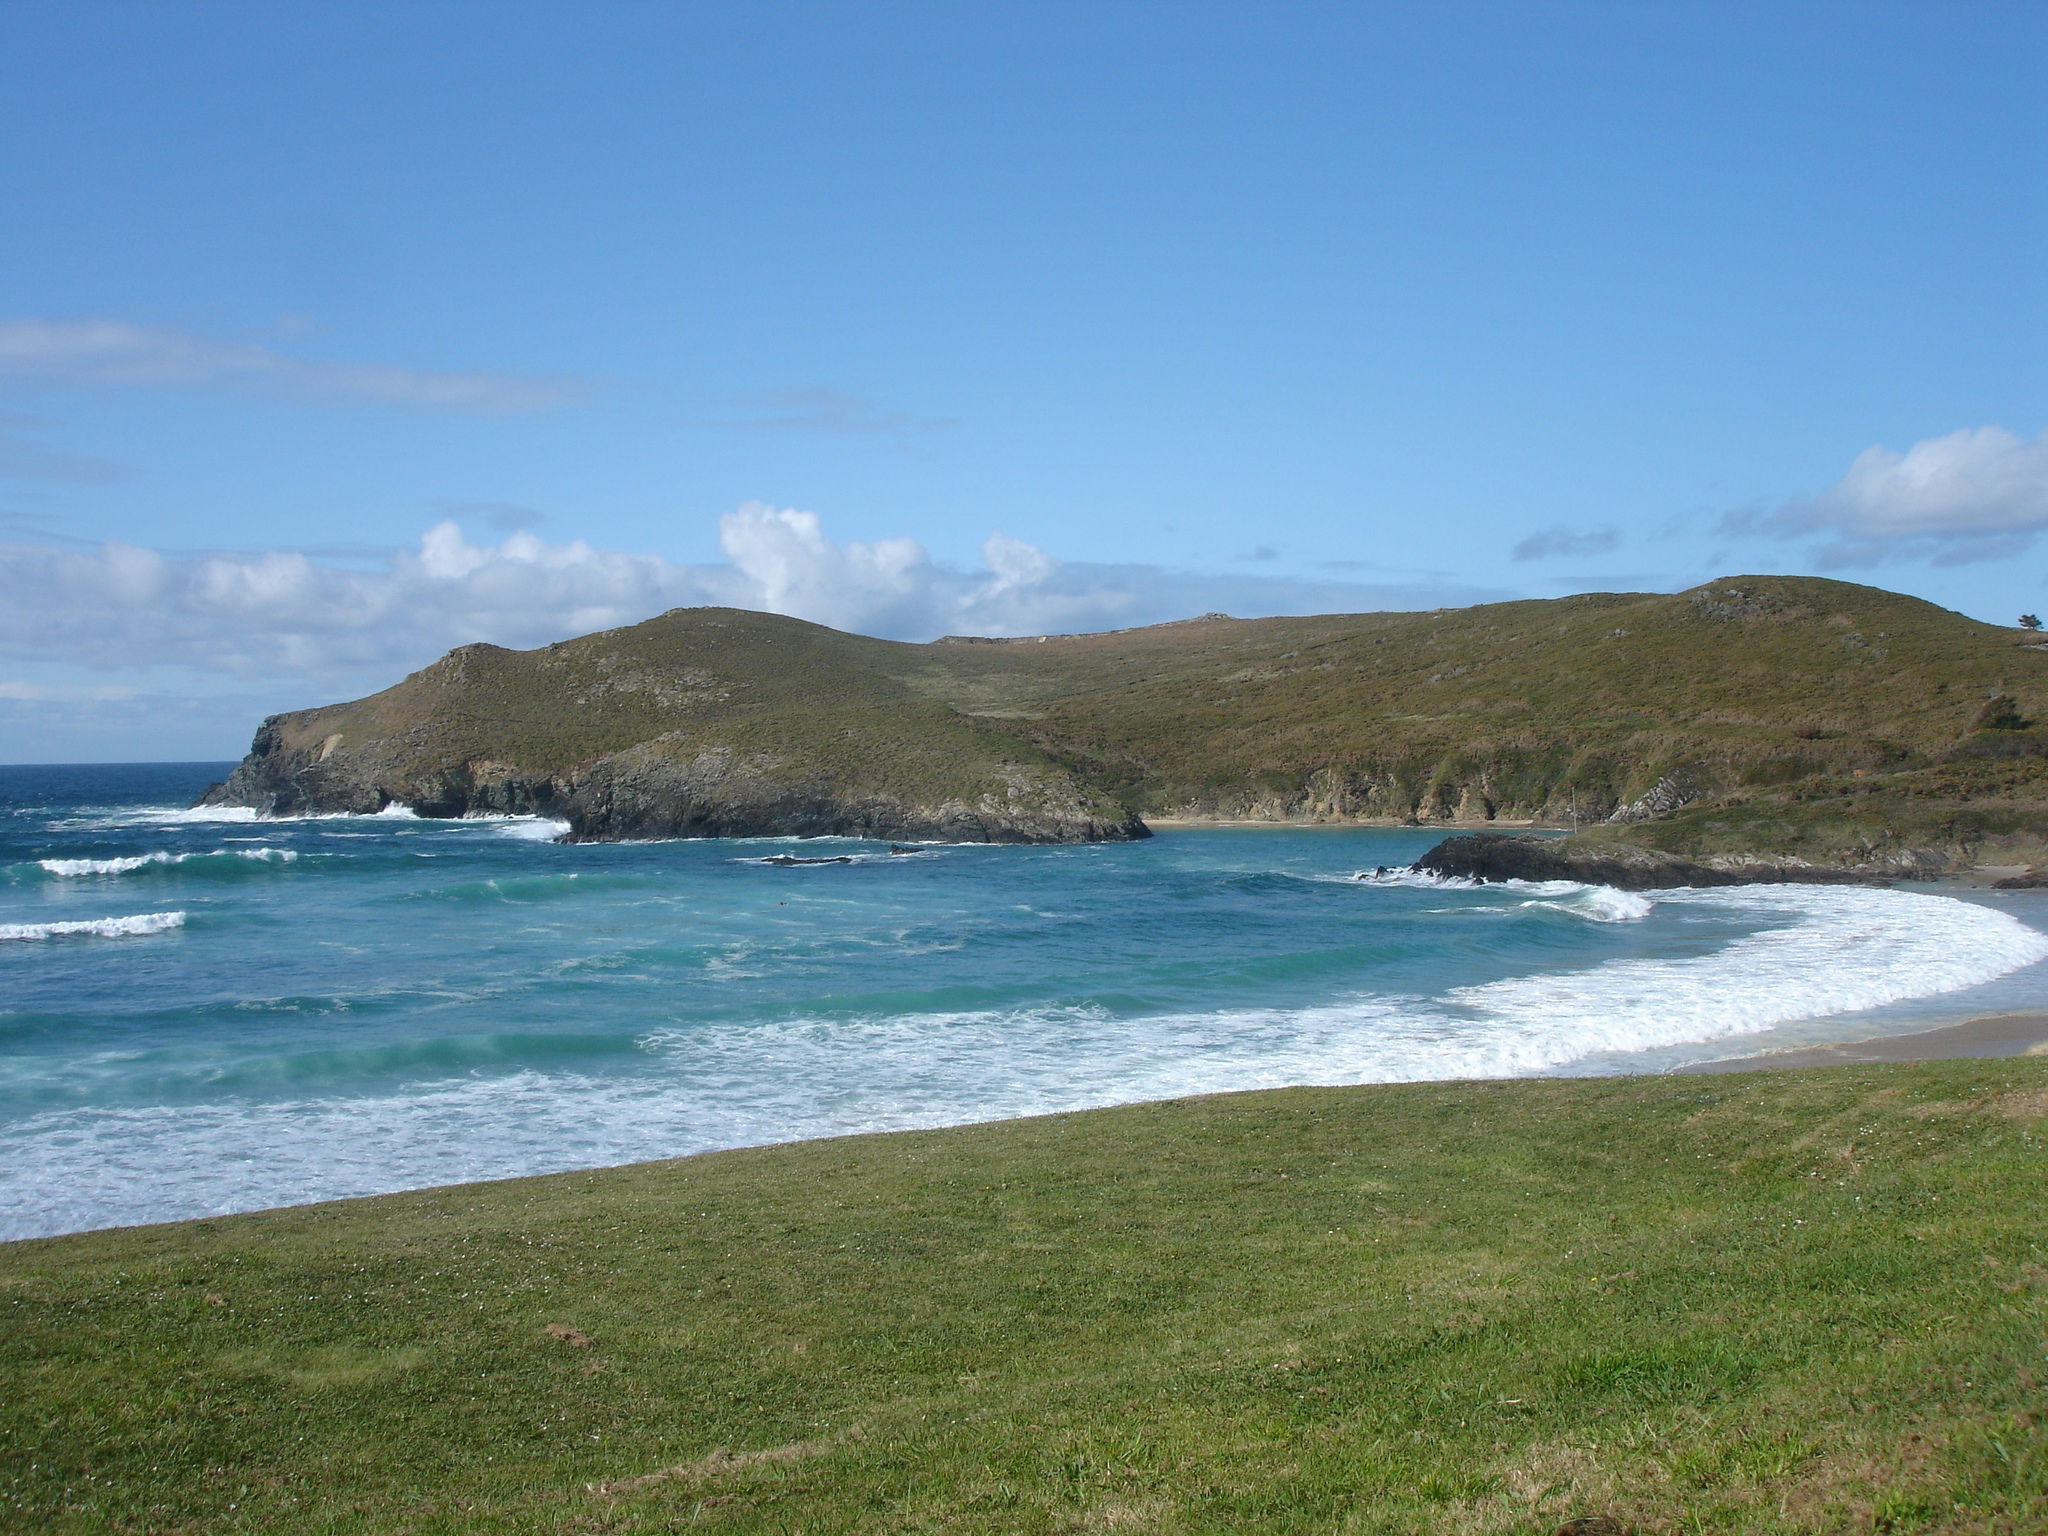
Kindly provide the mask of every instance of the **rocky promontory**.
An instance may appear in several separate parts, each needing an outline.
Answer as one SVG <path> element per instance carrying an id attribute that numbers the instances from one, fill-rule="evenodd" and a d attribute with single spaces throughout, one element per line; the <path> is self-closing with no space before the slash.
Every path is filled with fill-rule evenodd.
<path id="1" fill-rule="evenodd" d="M 485 813 L 538 814 L 566 819 L 570 841 L 711 837 L 846 835 L 885 840 L 1057 843 L 1144 838 L 1150 831 L 1127 807 L 1039 751 L 857 662 L 862 648 L 886 646 L 776 616 L 721 610 L 681 610 L 641 625 L 523 653 L 486 645 L 465 646 L 385 692 L 358 701 L 272 717 L 260 726 L 248 757 L 201 803 L 252 808 L 265 815 L 378 812 L 395 803 L 435 819 Z"/>
<path id="2" fill-rule="evenodd" d="M 1699 861 L 1666 851 L 1603 839 L 1477 833 L 1449 838 L 1435 846 L 1411 867 L 1417 872 L 1479 880 L 1571 881 L 1633 891 L 1769 883 L 1866 884 L 1902 878 L 1927 878 L 1946 872 L 1946 861 L 1927 854 L 1859 864 L 1820 864 L 1797 858 L 1752 854 L 1715 855 Z"/>

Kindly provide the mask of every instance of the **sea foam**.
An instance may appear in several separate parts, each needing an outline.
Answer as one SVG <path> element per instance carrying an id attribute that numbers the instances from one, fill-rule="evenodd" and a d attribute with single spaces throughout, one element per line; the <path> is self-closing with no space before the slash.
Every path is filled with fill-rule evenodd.
<path id="1" fill-rule="evenodd" d="M 1309 1006 L 1120 1014 L 1102 1006 L 1060 1005 L 677 1023 L 640 1032 L 636 1071 L 604 1072 L 536 1061 L 494 1075 L 451 1071 L 439 1080 L 361 1094 L 52 1110 L 12 1125 L 0 1143 L 0 1236 L 17 1236 L 643 1159 L 803 1137 L 945 1125 L 1219 1091 L 1288 1085 L 1511 1076 L 1566 1068 L 1589 1057 L 1722 1039 L 1785 1023 L 1965 988 L 2048 958 L 2048 938 L 1992 906 L 1897 890 L 1783 886 L 1658 892 L 1648 922 L 1686 918 L 1749 926 L 1746 935 L 1703 953 L 1621 958 L 1453 988 L 1437 996 L 1362 993 Z M 1583 887 L 1519 893 L 1522 902 L 1610 902 Z"/>

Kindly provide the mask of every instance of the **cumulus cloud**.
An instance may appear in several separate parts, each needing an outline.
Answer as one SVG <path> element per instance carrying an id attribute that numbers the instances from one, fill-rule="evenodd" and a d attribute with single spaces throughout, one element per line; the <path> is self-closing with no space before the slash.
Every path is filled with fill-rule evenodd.
<path id="1" fill-rule="evenodd" d="M 1825 565 L 1869 564 L 1891 556 L 1931 559 L 1936 564 L 1957 564 L 2011 556 L 2026 548 L 2048 523 L 2048 432 L 2028 441 L 1999 426 L 1985 426 L 1918 441 L 1903 453 L 1875 445 L 1859 454 L 1840 481 L 1817 496 L 1795 500 L 1765 516 L 1738 515 L 1726 520 L 1732 530 L 1828 538 L 1816 553 Z"/>
<path id="2" fill-rule="evenodd" d="M 1541 530 L 1526 537 L 1511 549 L 1511 559 L 1520 562 L 1560 557 L 1582 558 L 1607 552 L 1617 547 L 1621 541 L 1621 534 L 1613 528 L 1596 528 L 1582 533 L 1573 531 L 1560 525 Z"/>
<path id="3" fill-rule="evenodd" d="M 103 317 L 58 320 L 35 318 L 0 320 L 0 376 L 68 386 L 214 387 L 273 397 L 354 400 L 412 408 L 493 414 L 531 412 L 568 404 L 578 392 L 564 381 L 495 373 L 431 371 L 388 365 L 334 363 L 298 357 L 261 344 L 227 341 Z"/>
<path id="4" fill-rule="evenodd" d="M 380 685 L 458 644 L 482 640 L 520 648 L 637 621 L 675 606 L 718 604 L 778 612 L 861 633 L 919 641 L 947 633 L 1010 635 L 1118 628 L 1220 610 L 1246 615 L 1444 606 L 1508 594 L 1438 585 L 1371 586 L 1244 575 L 1211 576 L 1154 566 L 1068 563 L 998 531 L 983 542 L 979 567 L 964 571 L 936 561 L 910 538 L 836 543 L 814 514 L 750 503 L 720 520 L 721 563 L 687 566 L 656 555 L 599 550 L 580 540 L 555 545 L 521 529 L 495 544 L 472 542 L 454 521 L 437 524 L 417 544 L 362 567 L 341 567 L 304 552 L 282 550 L 181 554 L 115 542 L 94 546 L 0 545 L 0 658 L 100 669 L 182 667 L 264 681 L 290 675 L 351 687 Z"/>

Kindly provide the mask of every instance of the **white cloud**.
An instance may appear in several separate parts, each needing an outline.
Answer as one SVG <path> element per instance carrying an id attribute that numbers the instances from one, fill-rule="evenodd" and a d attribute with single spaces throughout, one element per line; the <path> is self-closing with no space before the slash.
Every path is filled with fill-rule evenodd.
<path id="1" fill-rule="evenodd" d="M 918 641 L 949 633 L 1011 635 L 1119 628 L 1221 610 L 1245 615 L 1436 607 L 1508 595 L 1442 585 L 1371 586 L 1242 575 L 1210 576 L 1153 566 L 1064 563 L 1028 543 L 995 532 L 982 545 L 980 568 L 962 571 L 937 562 L 913 539 L 834 543 L 814 514 L 751 503 L 720 520 L 725 563 L 691 566 L 652 555 L 598 550 L 581 540 L 553 545 L 522 529 L 493 544 L 472 542 L 453 521 L 431 527 L 417 546 L 368 569 L 337 566 L 302 552 L 260 551 L 181 555 L 116 542 L 93 547 L 0 546 L 0 659 L 135 672 L 179 667 L 270 683 L 287 676 L 315 680 L 338 691 L 380 687 L 455 645 L 480 639 L 521 648 L 633 622 L 676 606 L 718 604 L 778 612 L 861 633 Z"/>
<path id="2" fill-rule="evenodd" d="M 31 318 L 0 320 L 0 375 L 68 386 L 220 387 L 267 396 L 358 400 L 414 408 L 497 414 L 543 410 L 569 403 L 578 392 L 564 381 L 480 372 L 443 372 L 384 365 L 333 363 L 297 357 L 260 344 L 225 341 L 103 317 L 61 320 Z"/>
<path id="3" fill-rule="evenodd" d="M 1580 534 L 1562 526 L 1553 526 L 1530 535 L 1514 545 L 1510 558 L 1519 562 L 1558 557 L 1582 558 L 1607 552 L 1617 547 L 1621 540 L 1619 532 L 1611 528 L 1598 528 Z"/>
<path id="4" fill-rule="evenodd" d="M 1791 536 L 1833 536 L 1818 552 L 1824 564 L 1867 564 L 1894 554 L 1929 559 L 1938 564 L 1958 564 L 2017 555 L 2048 523 L 2048 432 L 2029 441 L 1999 426 L 1985 426 L 1918 441 L 1903 453 L 1873 445 L 1857 456 L 1842 479 L 1820 495 L 1791 502 L 1767 517 L 1730 520 L 1735 524 Z"/>

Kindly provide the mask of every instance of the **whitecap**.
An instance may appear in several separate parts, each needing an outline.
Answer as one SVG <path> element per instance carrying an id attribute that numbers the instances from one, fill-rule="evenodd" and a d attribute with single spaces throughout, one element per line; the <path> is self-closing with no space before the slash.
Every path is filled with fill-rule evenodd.
<path id="1" fill-rule="evenodd" d="M 1429 889 L 1481 889 L 1482 882 L 1465 876 L 1448 876 L 1397 865 L 1367 873 L 1363 871 L 1347 876 L 1316 876 L 1312 878 L 1385 887 Z"/>
<path id="2" fill-rule="evenodd" d="M 1642 896 L 1605 885 L 1583 888 L 1577 895 L 1561 899 L 1538 899 L 1520 903 L 1525 908 L 1539 908 L 1558 911 L 1597 923 L 1619 923 L 1640 921 L 1650 916 L 1656 904 Z"/>
<path id="3" fill-rule="evenodd" d="M 69 859 L 51 858 L 37 861 L 39 867 L 47 873 L 59 877 L 71 877 L 128 873 L 153 865 L 169 864 L 178 856 L 159 851 L 146 855 L 97 859 Z"/>
<path id="4" fill-rule="evenodd" d="M 209 858 L 234 858 L 267 863 L 288 863 L 298 860 L 298 851 L 267 846 L 253 849 L 218 849 L 207 852 L 172 853 L 160 850 L 148 854 L 100 859 L 45 859 L 37 861 L 39 867 L 53 877 L 70 877 L 125 874 L 154 866 L 172 866 Z"/>
<path id="5" fill-rule="evenodd" d="M 24 941 L 77 936 L 122 937 L 155 933 L 183 927 L 187 918 L 183 910 L 108 918 L 23 924 L 0 924 L 0 941 Z"/>
<path id="6" fill-rule="evenodd" d="M 108 811 L 102 814 L 78 819 L 76 825 L 108 827 L 143 826 L 171 826 L 218 823 L 252 822 L 259 818 L 254 808 L 238 806 L 195 806 L 191 807 L 153 807 Z"/>
<path id="7" fill-rule="evenodd" d="M 567 835 L 571 827 L 567 821 L 535 817 L 493 818 L 495 831 L 499 836 L 523 841 L 554 842 Z"/>

